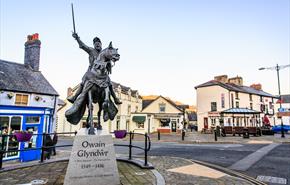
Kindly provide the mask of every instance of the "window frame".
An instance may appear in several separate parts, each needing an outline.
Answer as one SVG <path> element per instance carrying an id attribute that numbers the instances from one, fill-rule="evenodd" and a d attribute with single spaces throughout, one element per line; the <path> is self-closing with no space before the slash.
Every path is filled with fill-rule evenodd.
<path id="1" fill-rule="evenodd" d="M 26 106 L 29 104 L 29 95 L 27 94 L 20 93 L 16 93 L 15 95 L 15 99 L 14 103 L 15 105 Z M 27 102 L 24 102 L 23 99 L 24 96 L 27 97 Z M 18 97 L 21 96 L 20 99 L 19 103 L 17 100 L 17 96 Z"/>

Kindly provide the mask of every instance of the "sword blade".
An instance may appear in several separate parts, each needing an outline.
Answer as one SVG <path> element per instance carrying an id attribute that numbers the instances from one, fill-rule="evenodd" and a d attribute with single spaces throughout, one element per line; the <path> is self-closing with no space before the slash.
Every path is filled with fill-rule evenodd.
<path id="1" fill-rule="evenodd" d="M 75 24 L 74 14 L 73 3 L 71 3 L 72 13 L 73 25 L 73 29 L 74 33 L 76 33 Z"/>

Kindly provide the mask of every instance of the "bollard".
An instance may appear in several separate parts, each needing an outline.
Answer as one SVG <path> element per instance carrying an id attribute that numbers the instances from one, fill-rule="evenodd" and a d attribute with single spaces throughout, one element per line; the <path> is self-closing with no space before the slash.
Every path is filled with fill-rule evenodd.
<path id="1" fill-rule="evenodd" d="M 184 141 L 185 133 L 184 129 L 183 131 L 182 129 L 182 141 Z"/>
<path id="2" fill-rule="evenodd" d="M 160 140 L 160 130 L 158 130 L 158 140 Z"/>
<path id="3" fill-rule="evenodd" d="M 132 160 L 132 133 L 130 130 L 129 135 L 130 138 L 129 143 L 129 160 Z"/>
<path id="4" fill-rule="evenodd" d="M 215 141 L 217 141 L 217 130 L 215 128 L 214 133 Z"/>
<path id="5" fill-rule="evenodd" d="M 148 138 L 147 133 L 145 133 L 145 152 L 144 150 L 145 154 L 145 160 L 144 158 L 145 162 L 144 165 L 147 166 L 148 166 L 147 157 L 147 151 L 148 153 L 147 148 L 147 136 Z"/>
<path id="6" fill-rule="evenodd" d="M 193 126 L 190 127 L 191 131 L 192 133 L 193 131 Z"/>
<path id="7" fill-rule="evenodd" d="M 44 160 L 44 156 L 45 158 L 44 153 L 44 147 L 46 146 L 44 146 L 46 142 L 45 139 L 46 139 L 45 136 L 46 138 L 46 133 L 43 133 L 42 136 L 42 141 L 41 154 L 41 161 L 39 162 L 43 162 Z"/>

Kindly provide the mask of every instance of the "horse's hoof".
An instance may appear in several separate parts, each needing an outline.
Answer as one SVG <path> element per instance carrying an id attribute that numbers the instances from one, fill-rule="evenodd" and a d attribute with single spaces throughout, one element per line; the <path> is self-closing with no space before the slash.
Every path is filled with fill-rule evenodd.
<path id="1" fill-rule="evenodd" d="M 88 132 L 89 135 L 95 135 L 95 133 L 94 128 L 90 128 Z"/>
<path id="2" fill-rule="evenodd" d="M 97 128 L 97 130 L 102 130 L 102 126 L 100 125 L 98 125 Z"/>
<path id="3" fill-rule="evenodd" d="M 104 122 L 108 121 L 109 119 L 108 113 L 104 113 L 103 120 L 104 118 Z"/>

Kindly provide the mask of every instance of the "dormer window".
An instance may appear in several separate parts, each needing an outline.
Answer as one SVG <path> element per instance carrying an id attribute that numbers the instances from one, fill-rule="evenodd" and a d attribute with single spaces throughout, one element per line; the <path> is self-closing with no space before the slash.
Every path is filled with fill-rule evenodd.
<path id="1" fill-rule="evenodd" d="M 28 95 L 26 94 L 16 94 L 15 101 L 15 105 L 20 105 L 24 106 L 28 105 Z"/>
<path id="2" fill-rule="evenodd" d="M 165 103 L 161 103 L 160 105 L 159 103 L 159 112 L 161 113 L 165 113 L 166 108 L 166 104 Z"/>

